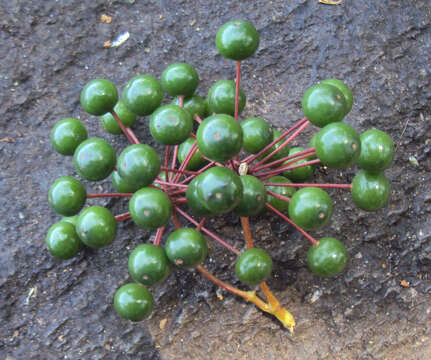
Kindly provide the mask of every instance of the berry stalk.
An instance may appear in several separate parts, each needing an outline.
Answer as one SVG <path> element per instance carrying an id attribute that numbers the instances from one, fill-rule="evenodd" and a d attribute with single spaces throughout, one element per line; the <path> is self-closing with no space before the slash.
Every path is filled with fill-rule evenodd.
<path id="1" fill-rule="evenodd" d="M 265 186 L 271 186 L 292 187 L 296 187 L 303 188 L 307 187 L 328 188 L 333 188 L 346 189 L 351 190 L 352 185 L 350 184 L 336 184 L 326 183 L 322 184 L 308 183 L 264 183 Z"/>
<path id="2" fill-rule="evenodd" d="M 261 180 L 265 180 L 273 176 L 273 175 L 277 175 L 281 172 L 307 166 L 316 164 L 320 163 L 320 159 L 316 159 L 312 160 L 299 164 L 292 165 L 292 163 L 296 163 L 295 162 L 305 158 L 309 156 L 304 156 L 299 158 L 298 158 L 288 164 L 284 165 L 284 166 L 265 172 L 256 175 L 256 176 L 261 178 Z"/>
<path id="3" fill-rule="evenodd" d="M 272 196 L 278 199 L 285 201 L 289 203 L 291 200 L 290 198 L 273 192 L 269 190 L 266 190 L 267 193 Z"/>
<path id="4" fill-rule="evenodd" d="M 302 228 L 297 225 L 290 219 L 268 203 L 266 203 L 266 207 L 291 225 L 297 230 L 313 244 L 311 245 L 317 245 L 318 241 L 313 237 L 306 232 Z"/>
<path id="5" fill-rule="evenodd" d="M 129 132 L 121 121 L 118 116 L 114 110 L 111 110 L 110 112 L 121 129 L 124 134 L 127 138 L 131 144 L 135 144 L 135 142 Z"/>
<path id="6" fill-rule="evenodd" d="M 253 155 L 250 155 L 241 162 L 245 162 L 249 163 L 249 164 L 262 155 L 267 151 L 273 146 L 286 137 L 302 125 L 308 121 L 306 118 L 304 118 L 298 122 L 290 128 L 284 132 L 281 136 L 274 140 L 257 153 Z"/>
<path id="7" fill-rule="evenodd" d="M 118 222 L 124 221 L 130 218 L 131 218 L 130 212 L 125 212 L 127 213 L 120 214 L 115 216 L 115 220 Z"/>
<path id="8" fill-rule="evenodd" d="M 163 226 L 157 229 L 155 237 L 153 243 L 154 245 L 159 246 L 165 229 L 165 226 Z"/>

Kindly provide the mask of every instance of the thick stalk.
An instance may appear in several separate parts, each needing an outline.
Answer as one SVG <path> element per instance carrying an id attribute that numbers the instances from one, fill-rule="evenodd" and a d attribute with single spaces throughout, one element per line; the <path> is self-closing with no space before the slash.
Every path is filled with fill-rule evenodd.
<path id="1" fill-rule="evenodd" d="M 165 226 L 161 226 L 163 227 L 158 228 L 156 232 L 156 235 L 153 242 L 154 245 L 159 246 L 165 229 Z"/>
<path id="2" fill-rule="evenodd" d="M 248 249 L 253 248 L 253 244 L 252 235 L 251 231 L 248 217 L 240 217 L 242 227 L 244 235 L 245 241 L 246 241 L 246 245 Z"/>
<path id="3" fill-rule="evenodd" d="M 303 188 L 307 187 L 328 188 L 332 188 L 347 189 L 351 190 L 352 185 L 350 184 L 333 184 L 327 183 L 321 184 L 317 183 L 264 183 L 265 186 L 270 186 L 291 187 L 296 187 Z"/>
<path id="4" fill-rule="evenodd" d="M 118 222 L 124 221 L 130 218 L 131 218 L 130 212 L 125 212 L 127 213 L 120 214 L 115 216 L 115 220 Z"/>

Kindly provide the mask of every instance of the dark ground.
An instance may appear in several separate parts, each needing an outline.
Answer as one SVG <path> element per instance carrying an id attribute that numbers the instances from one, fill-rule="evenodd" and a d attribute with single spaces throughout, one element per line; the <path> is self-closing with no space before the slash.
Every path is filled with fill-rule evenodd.
<path id="1" fill-rule="evenodd" d="M 346 1 L 342 6 L 320 5 L 317 0 L 289 1 L 80 1 L 14 1 L 0 4 L 0 184 L 1 208 L 0 231 L 0 359 L 431 359 L 431 171 L 431 30 L 430 1 Z M 121 225 L 117 241 L 107 248 L 97 251 L 84 250 L 74 261 L 56 262 L 44 248 L 44 237 L 50 225 L 59 220 L 47 204 L 47 190 L 56 177 L 74 174 L 71 160 L 53 152 L 48 137 L 54 123 L 65 116 L 80 116 L 92 136 L 104 136 L 120 150 L 126 146 L 125 139 L 104 134 L 96 119 L 83 113 L 79 103 L 80 89 L 93 77 L 108 77 L 121 88 L 129 78 L 141 72 L 159 77 L 165 66 L 175 61 L 187 61 L 196 67 L 202 80 L 199 90 L 203 96 L 213 81 L 233 77 L 234 65 L 217 54 L 213 37 L 221 24 L 236 17 L 254 22 L 262 37 L 258 54 L 244 63 L 242 80 L 249 101 L 244 116 L 260 115 L 281 129 L 301 118 L 300 103 L 304 90 L 316 81 L 329 77 L 343 78 L 355 93 L 355 104 L 346 121 L 361 131 L 374 126 L 390 133 L 397 146 L 395 162 L 386 173 L 392 184 L 392 198 L 387 208 L 370 214 L 357 210 L 347 193 L 333 193 L 338 207 L 331 225 L 323 231 L 344 241 L 352 259 L 343 275 L 323 281 L 310 274 L 303 261 L 309 245 L 285 225 L 268 216 L 257 219 L 253 228 L 259 246 L 268 249 L 275 261 L 275 276 L 269 283 L 297 319 L 297 331 L 292 337 L 272 318 L 228 294 L 220 301 L 212 284 L 194 272 L 175 272 L 166 283 L 154 290 L 158 305 L 151 319 L 135 325 L 116 316 L 111 303 L 115 289 L 128 280 L 127 259 L 131 250 L 149 236 L 129 222 Z M 232 274 L 233 259 L 215 244 L 206 265 L 229 282 L 234 280 Z M 229 218 L 210 225 L 228 240 L 241 246 L 238 219 Z M 106 49 L 102 44 L 128 30 L 131 36 L 121 47 Z M 342 174 L 333 170 L 320 177 L 342 183 L 351 180 L 355 169 Z M 100 202 L 119 214 L 128 204 L 118 201 Z M 143 118 L 136 132 L 143 141 L 149 130 Z M 110 24 L 100 22 L 101 14 L 113 16 Z M 100 191 L 99 184 L 88 184 L 88 189 Z M 100 185 L 110 190 L 109 179 Z M 160 329 L 160 321 L 166 319 L 166 328 Z M 409 282 L 409 287 L 399 286 L 402 280 Z"/>

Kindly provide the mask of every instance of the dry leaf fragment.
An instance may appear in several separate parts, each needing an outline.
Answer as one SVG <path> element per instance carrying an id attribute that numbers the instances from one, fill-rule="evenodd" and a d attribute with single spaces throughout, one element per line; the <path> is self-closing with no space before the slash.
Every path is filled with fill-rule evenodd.
<path id="1" fill-rule="evenodd" d="M 112 17 L 108 15 L 104 14 L 102 14 L 100 18 L 100 21 L 104 23 L 110 24 L 112 21 Z"/>

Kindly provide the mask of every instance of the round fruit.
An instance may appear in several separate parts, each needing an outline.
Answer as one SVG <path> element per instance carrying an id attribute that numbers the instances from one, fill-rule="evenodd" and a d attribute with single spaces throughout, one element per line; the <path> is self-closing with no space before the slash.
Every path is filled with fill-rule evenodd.
<path id="1" fill-rule="evenodd" d="M 314 149 L 316 145 L 316 141 L 318 133 L 315 133 L 312 137 L 309 142 L 309 148 L 313 148 L 314 146 Z M 317 157 L 316 155 L 312 155 L 308 158 L 311 160 L 316 159 Z"/>
<path id="2" fill-rule="evenodd" d="M 299 190 L 292 196 L 288 209 L 289 215 L 292 221 L 299 226 L 307 230 L 315 230 L 320 228 L 327 224 L 332 216 L 333 208 L 332 200 L 326 192 L 319 188 L 310 187 L 308 188 L 303 188 Z"/>
<path id="3" fill-rule="evenodd" d="M 76 172 L 83 178 L 87 180 L 94 181 L 102 180 L 109 176 L 115 167 L 116 159 L 116 153 L 112 146 L 104 140 L 100 138 L 90 138 L 81 143 L 76 150 L 74 154 L 74 164 Z"/>
<path id="4" fill-rule="evenodd" d="M 78 218 L 76 225 L 76 230 L 78 235 L 85 245 L 94 248 L 100 248 L 111 244 L 115 239 L 117 232 L 117 223 L 113 214 L 106 208 L 99 206 L 93 206 L 82 211 Z"/>
<path id="5" fill-rule="evenodd" d="M 117 170 L 122 179 L 126 182 L 138 188 L 142 188 L 151 184 L 160 172 L 160 160 L 158 155 L 154 149 L 148 145 L 144 144 L 135 144 L 127 147 L 123 150 L 118 159 L 117 166 Z"/>
<path id="6" fill-rule="evenodd" d="M 196 89 L 199 83 L 199 78 L 197 73 L 194 67 L 188 64 L 184 63 L 175 63 L 168 66 L 163 72 L 161 77 L 161 81 L 162 89 L 170 95 L 173 96 L 192 96 Z"/>
<path id="7" fill-rule="evenodd" d="M 128 265 L 129 273 L 134 280 L 148 286 L 164 281 L 169 276 L 171 268 L 170 263 L 163 248 L 152 244 L 142 244 L 135 248 L 129 256 Z"/>
<path id="8" fill-rule="evenodd" d="M 289 145 L 287 145 L 281 149 L 265 162 L 266 163 L 272 162 L 283 158 L 288 156 L 289 152 Z M 274 151 L 280 147 L 286 139 L 283 139 L 279 141 L 279 142 L 275 144 L 268 150 L 262 155 L 257 158 L 261 160 Z M 273 130 L 273 138 L 270 142 L 274 141 L 282 135 L 280 131 L 277 130 Z"/>
<path id="9" fill-rule="evenodd" d="M 390 184 L 387 178 L 381 173 L 372 173 L 362 170 L 356 174 L 352 182 L 352 188 L 351 193 L 354 203 L 363 210 L 368 211 L 375 211 L 385 206 L 388 201 L 390 193 Z"/>
<path id="10" fill-rule="evenodd" d="M 376 129 L 371 129 L 364 132 L 360 135 L 361 147 L 360 155 L 357 160 L 357 164 L 362 168 L 370 172 L 378 172 L 387 169 L 391 163 L 394 157 L 394 146 L 391 137 L 384 132 Z"/>
<path id="11" fill-rule="evenodd" d="M 243 190 L 242 197 L 238 205 L 235 209 L 235 212 L 244 217 L 254 216 L 259 214 L 265 207 L 267 199 L 266 191 L 265 187 L 261 181 L 255 177 L 250 175 L 239 176 L 242 183 Z"/>
<path id="12" fill-rule="evenodd" d="M 137 225 L 147 230 L 154 230 L 166 224 L 171 216 L 172 208 L 171 202 L 166 194 L 161 190 L 153 188 L 142 188 L 135 193 L 130 200 L 129 205 L 129 210 L 132 218 Z"/>
<path id="13" fill-rule="evenodd" d="M 328 277 L 336 275 L 342 272 L 346 265 L 348 257 L 348 255 L 343 244 L 337 239 L 330 237 L 325 237 L 320 239 L 317 245 L 313 245 L 307 252 L 307 262 L 308 266 L 312 272 L 321 277 Z"/>
<path id="14" fill-rule="evenodd" d="M 81 93 L 80 101 L 82 106 L 86 112 L 92 115 L 99 116 L 111 111 L 117 103 L 118 99 L 118 93 L 116 88 L 114 84 L 108 80 L 104 79 L 93 79 L 85 85 Z"/>
<path id="15" fill-rule="evenodd" d="M 68 216 L 76 215 L 83 207 L 86 201 L 87 194 L 84 185 L 78 180 L 70 176 L 66 176 L 58 179 L 51 185 L 48 196 L 49 203 L 55 212 L 56 211 L 59 215 Z"/>
<path id="16" fill-rule="evenodd" d="M 226 23 L 218 30 L 216 37 L 216 46 L 221 55 L 232 60 L 242 60 L 253 55 L 259 46 L 259 34 L 253 25 L 247 21 L 239 20 L 234 20 Z"/>
<path id="17" fill-rule="evenodd" d="M 130 283 L 122 286 L 116 291 L 114 299 L 114 305 L 116 312 L 122 317 L 132 321 L 140 321 L 148 317 L 152 312 L 154 305 L 154 300 L 152 295 L 144 285 L 134 283 Z"/>
<path id="18" fill-rule="evenodd" d="M 240 281 L 246 284 L 251 285 L 256 285 L 264 281 L 270 274 L 272 270 L 272 260 L 266 251 L 256 248 L 252 248 L 243 252 L 239 257 L 235 265 L 235 271 L 236 275 Z"/>
<path id="19" fill-rule="evenodd" d="M 51 255 L 52 255 L 61 259 L 69 259 L 75 256 L 83 246 L 83 244 L 77 234 L 75 230 L 75 225 L 63 220 L 51 226 L 47 234 L 46 239 L 46 245 Z"/>
<path id="20" fill-rule="evenodd" d="M 52 145 L 55 151 L 63 155 L 72 155 L 80 143 L 87 139 L 87 131 L 83 124 L 79 120 L 72 118 L 66 118 L 57 122 L 53 128 L 51 132 L 50 139 Z"/>
<path id="21" fill-rule="evenodd" d="M 197 193 L 200 200 L 208 210 L 215 214 L 220 214 L 228 212 L 235 208 L 239 203 L 242 197 L 243 189 L 241 179 L 235 172 L 228 168 L 215 166 L 201 174 L 197 188 Z"/>
<path id="22" fill-rule="evenodd" d="M 227 80 L 223 80 L 217 82 L 209 89 L 207 97 L 208 108 L 209 114 L 221 114 L 234 115 L 235 111 L 235 92 L 236 86 L 234 81 Z M 240 87 L 239 96 L 238 109 L 239 115 L 245 107 L 246 99 L 245 94 Z"/>
<path id="23" fill-rule="evenodd" d="M 266 189 L 279 195 L 291 198 L 296 191 L 296 187 L 284 186 L 267 186 Z M 286 201 L 277 198 L 271 195 L 268 195 L 268 200 L 269 204 L 276 208 L 278 210 L 282 212 L 287 212 L 290 204 Z M 289 184 L 293 182 L 287 178 L 283 176 L 275 176 L 265 181 L 271 183 L 284 183 Z"/>
<path id="24" fill-rule="evenodd" d="M 360 138 L 354 129 L 350 126 L 344 123 L 339 122 L 327 125 L 317 134 L 316 143 L 316 151 L 317 157 L 321 160 L 322 164 L 332 168 L 345 169 L 354 163 L 360 154 L 361 146 Z"/>
<path id="25" fill-rule="evenodd" d="M 303 112 L 307 119 L 314 125 L 319 127 L 323 127 L 328 124 L 341 121 L 344 117 L 346 113 L 346 100 L 342 92 L 336 87 L 332 85 L 319 83 L 307 89 L 302 100 L 302 106 Z"/>
<path id="26" fill-rule="evenodd" d="M 122 93 L 122 97 L 125 104 L 128 109 L 135 114 L 143 116 L 151 114 L 161 104 L 163 97 L 163 92 L 159 81 L 154 77 L 147 75 L 140 75 L 131 79 L 126 85 Z"/>
<path id="27" fill-rule="evenodd" d="M 203 98 L 198 95 L 193 95 L 193 96 L 185 98 L 183 102 L 183 109 L 189 112 L 189 113 L 193 120 L 194 115 L 196 114 L 202 119 L 206 117 L 207 115 L 207 106 Z M 178 97 L 176 97 L 172 102 L 173 105 L 178 105 L 179 107 L 180 102 Z"/>
<path id="28" fill-rule="evenodd" d="M 193 130 L 193 121 L 189 113 L 178 106 L 174 105 L 164 105 L 154 111 L 150 119 L 150 131 L 155 140 L 164 145 L 176 145 L 185 141 Z"/>
<path id="29" fill-rule="evenodd" d="M 243 133 L 243 148 L 247 151 L 253 154 L 256 154 L 272 141 L 273 141 L 273 131 L 269 124 L 264 120 L 260 118 L 255 117 L 251 117 L 244 120 L 240 123 Z"/>
<path id="30" fill-rule="evenodd" d="M 171 262 L 178 266 L 185 268 L 192 268 L 203 262 L 207 255 L 207 245 L 205 240 L 201 233 L 194 229 L 190 228 L 181 228 L 169 234 L 165 247 L 167 256 Z"/>
<path id="31" fill-rule="evenodd" d="M 341 80 L 335 79 L 328 79 L 321 81 L 321 84 L 328 84 L 334 86 L 343 93 L 344 96 L 346 101 L 346 114 L 349 113 L 352 107 L 353 103 L 353 95 L 351 91 Z"/>
<path id="32" fill-rule="evenodd" d="M 112 183 L 115 189 L 120 193 L 133 193 L 139 189 L 140 187 L 129 183 L 124 180 L 119 174 L 118 171 L 113 170 L 115 171 L 112 172 L 111 179 Z"/>
<path id="33" fill-rule="evenodd" d="M 298 182 L 306 180 L 310 178 L 313 174 L 315 166 L 313 165 L 308 165 L 285 171 L 284 170 L 283 175 L 287 177 L 293 181 Z M 290 164 L 291 166 L 303 164 L 313 159 L 314 157 L 310 156 L 306 158 L 295 162 Z M 296 148 L 291 148 L 289 152 L 289 156 L 290 156 L 305 150 L 303 147 L 294 147 Z M 289 162 L 293 160 L 287 160 L 283 165 L 287 164 Z"/>
<path id="34" fill-rule="evenodd" d="M 202 154 L 214 161 L 223 162 L 233 158 L 240 151 L 242 144 L 242 129 L 238 122 L 231 116 L 223 114 L 218 114 L 206 118 L 199 126 L 196 136 L 198 147 Z"/>
<path id="35" fill-rule="evenodd" d="M 207 209 L 203 202 L 199 199 L 197 192 L 197 188 L 199 185 L 199 180 L 202 176 L 196 176 L 189 184 L 187 188 L 186 194 L 187 204 L 192 211 L 196 214 L 198 215 L 207 217 L 214 214 L 211 211 Z"/>
<path id="36" fill-rule="evenodd" d="M 136 115 L 128 110 L 128 109 L 122 100 L 119 100 L 115 106 L 113 110 L 117 115 L 122 123 L 126 127 L 130 127 L 134 125 L 136 119 Z M 101 122 L 103 127 L 108 133 L 116 135 L 122 134 L 122 130 L 115 119 L 112 114 L 108 112 L 101 117 Z"/>
<path id="37" fill-rule="evenodd" d="M 208 161 L 202 157 L 202 155 L 199 149 L 197 149 L 193 156 L 191 158 L 186 167 L 187 170 L 198 170 L 200 169 L 208 163 Z M 189 138 L 179 146 L 177 157 L 179 162 L 181 163 L 185 160 L 195 141 L 193 138 Z"/>

